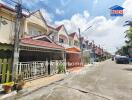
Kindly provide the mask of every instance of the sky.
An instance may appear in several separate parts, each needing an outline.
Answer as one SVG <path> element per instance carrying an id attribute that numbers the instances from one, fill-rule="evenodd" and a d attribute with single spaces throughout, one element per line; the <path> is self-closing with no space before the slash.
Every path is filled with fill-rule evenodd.
<path id="1" fill-rule="evenodd" d="M 22 3 L 24 7 L 29 9 L 31 12 L 36 10 L 40 9 L 43 14 L 44 18 L 48 21 L 47 22 L 53 26 L 57 26 L 63 24 L 64 24 L 66 28 L 69 33 L 74 32 L 78 32 L 78 28 L 82 29 L 81 30 L 81 35 L 85 37 L 85 39 L 87 39 L 91 41 L 94 40 L 97 45 L 101 45 L 104 49 L 112 53 L 114 52 L 123 45 L 124 45 L 125 37 L 124 31 L 128 29 L 128 27 L 125 27 L 123 26 L 126 20 L 131 20 L 132 18 L 132 0 L 22 0 L 23 3 Z M 115 6 L 113 5 L 118 5 L 124 7 L 124 16 L 122 17 L 111 17 L 110 14 L 110 7 Z M 85 31 L 84 30 L 90 26 L 92 26 L 89 30 Z M 8 2 L 8 3 L 12 1 L 8 0 L 2 0 L 4 1 Z"/>

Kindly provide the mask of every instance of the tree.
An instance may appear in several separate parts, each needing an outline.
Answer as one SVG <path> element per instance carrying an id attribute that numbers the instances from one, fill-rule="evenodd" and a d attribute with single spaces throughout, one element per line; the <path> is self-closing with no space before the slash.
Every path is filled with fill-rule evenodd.
<path id="1" fill-rule="evenodd" d="M 128 26 L 132 27 L 132 21 L 125 21 L 125 25 L 123 26 Z"/>
<path id="2" fill-rule="evenodd" d="M 124 42 L 126 42 L 126 46 L 123 46 L 121 50 L 117 51 L 120 52 L 122 51 L 123 54 L 130 56 L 132 56 L 131 52 L 132 48 L 132 21 L 126 21 L 124 26 L 129 26 L 130 27 L 126 32 L 125 30 L 126 36 L 124 37 L 128 39 Z"/>
<path id="3" fill-rule="evenodd" d="M 126 38 L 129 40 L 126 40 L 126 42 L 127 44 L 132 46 L 132 27 L 130 27 L 129 30 L 128 30 L 125 32 L 126 34 Z"/>
<path id="4" fill-rule="evenodd" d="M 129 40 L 126 40 L 126 43 L 131 46 L 132 46 L 132 21 L 128 21 L 124 22 L 127 23 L 123 26 L 130 26 L 129 30 L 125 31 L 126 35 L 126 38 Z"/>

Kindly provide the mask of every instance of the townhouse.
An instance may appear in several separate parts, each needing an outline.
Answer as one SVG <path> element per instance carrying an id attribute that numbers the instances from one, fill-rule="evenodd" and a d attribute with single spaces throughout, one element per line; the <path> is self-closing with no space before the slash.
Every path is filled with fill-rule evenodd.
<path id="1" fill-rule="evenodd" d="M 51 33 L 49 36 L 49 37 L 54 39 L 51 39 L 55 41 L 53 42 L 55 42 L 59 45 L 60 45 L 65 48 L 65 57 L 66 67 L 69 68 L 74 67 L 78 67 L 82 66 L 81 61 L 81 53 L 80 46 L 79 37 L 78 37 L 76 32 L 72 33 L 69 34 L 66 29 L 64 25 L 61 25 L 56 28 L 56 30 L 58 31 L 57 35 L 56 33 Z"/>
<path id="2" fill-rule="evenodd" d="M 56 33 L 56 31 L 52 28 L 48 26 L 41 13 L 39 10 L 34 12 L 29 15 L 24 15 L 23 13 L 23 17 L 21 19 L 21 25 L 19 37 L 19 58 L 17 63 L 16 61 L 16 66 L 13 66 L 13 61 L 14 37 L 15 33 L 14 29 L 15 25 L 15 17 L 16 13 L 15 10 L 5 5 L 1 4 L 0 5 L 0 19 L 1 17 L 0 24 L 0 35 L 1 33 L 0 40 L 0 83 L 2 83 L 7 82 L 12 80 L 12 76 L 13 70 L 12 72 L 13 67 L 15 67 L 15 70 L 17 75 L 22 74 L 24 78 L 25 79 L 29 79 L 36 78 L 40 76 L 44 76 L 50 74 L 50 75 L 53 74 L 57 73 L 57 66 L 60 64 L 64 64 L 64 48 L 61 46 L 57 44 L 48 37 L 48 34 L 52 33 Z"/>
<path id="3" fill-rule="evenodd" d="M 66 49 L 66 54 L 67 66 L 68 68 L 73 67 L 79 67 L 83 66 L 81 57 L 80 42 L 79 38 L 76 32 L 72 32 L 74 33 L 70 33 L 69 36 L 69 45 L 70 47 Z"/>
<path id="4" fill-rule="evenodd" d="M 2 4 L 0 4 L 0 83 L 2 83 L 6 82 L 11 81 L 11 76 L 12 70 L 11 70 L 13 54 L 13 43 L 14 37 L 15 31 L 14 33 L 15 21 L 15 10 L 9 7 Z"/>

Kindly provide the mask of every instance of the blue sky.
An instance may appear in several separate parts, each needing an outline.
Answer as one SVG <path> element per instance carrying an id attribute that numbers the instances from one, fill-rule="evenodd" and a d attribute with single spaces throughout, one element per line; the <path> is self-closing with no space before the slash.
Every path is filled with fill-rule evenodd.
<path id="1" fill-rule="evenodd" d="M 66 28 L 69 33 L 74 32 L 74 31 L 77 32 L 79 31 L 76 29 L 80 28 L 82 33 L 80 34 L 83 36 L 87 39 L 91 41 L 94 40 L 96 44 L 96 45 L 100 45 L 107 50 L 113 53 L 114 52 L 118 49 L 115 48 L 119 48 L 124 45 L 125 37 L 124 31 L 128 29 L 128 27 L 123 27 L 125 21 L 127 20 L 131 20 L 132 16 L 132 0 L 23 0 L 23 5 L 31 11 L 34 11 L 40 9 L 44 17 L 47 21 L 49 23 L 54 26 L 58 26 L 59 25 L 64 24 Z M 109 8 L 115 5 L 119 5 L 125 8 L 124 11 L 124 16 L 122 17 L 111 17 Z M 92 28 L 85 32 L 82 32 L 83 30 L 92 25 Z M 9 0 L 4 0 L 2 1 L 7 1 L 11 3 L 11 1 Z"/>
<path id="2" fill-rule="evenodd" d="M 84 10 L 87 10 L 90 14 L 93 17 L 102 15 L 108 17 L 106 18 L 110 18 L 109 14 L 109 10 L 108 8 L 116 4 L 117 5 L 123 5 L 121 4 L 125 1 L 123 0 L 32 0 L 28 1 L 24 1 L 23 5 L 24 5 L 30 9 L 31 10 L 35 10 L 43 8 L 47 10 L 48 12 L 53 13 L 54 17 L 53 21 L 67 19 L 71 18 L 72 15 L 78 13 L 83 13 Z M 58 9 L 63 12 L 59 14 L 56 14 L 56 9 Z"/>

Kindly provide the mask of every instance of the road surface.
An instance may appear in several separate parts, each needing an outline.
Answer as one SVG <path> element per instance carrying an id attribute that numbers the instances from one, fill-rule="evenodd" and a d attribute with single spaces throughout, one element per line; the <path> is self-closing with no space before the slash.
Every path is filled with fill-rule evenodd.
<path id="1" fill-rule="evenodd" d="M 89 67 L 84 68 L 82 71 L 76 74 L 69 75 L 66 79 L 56 82 L 40 89 L 26 96 L 24 96 L 16 100 L 132 100 L 132 65 L 114 64 L 116 63 L 111 61 L 111 59 L 100 64 Z"/>

